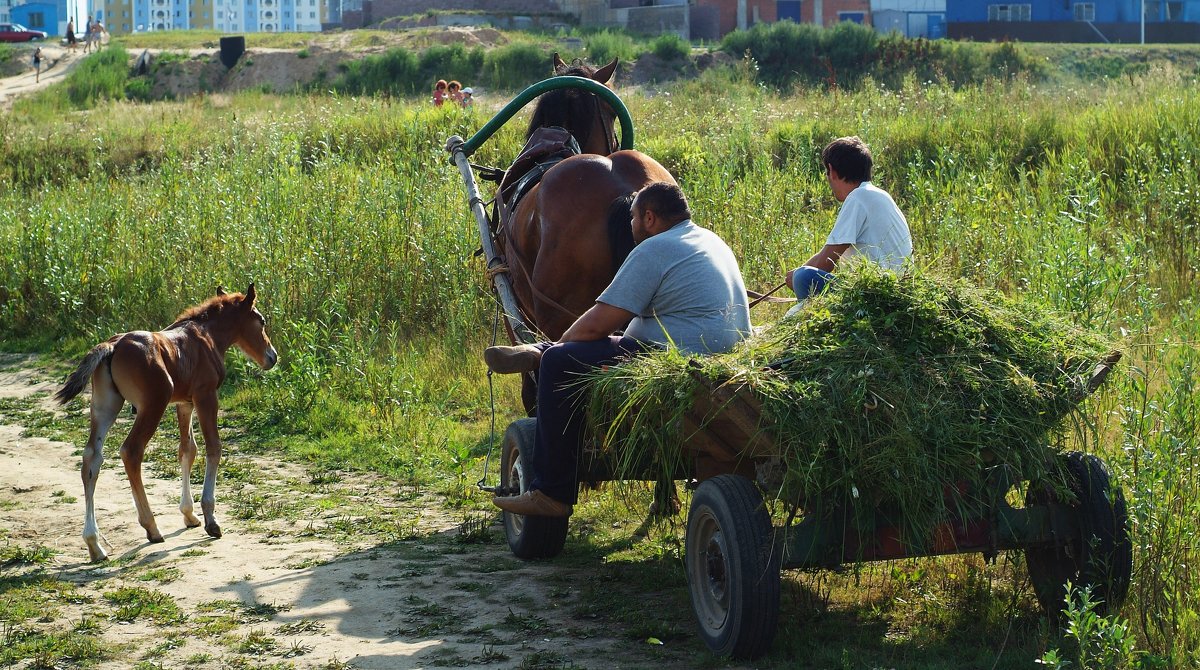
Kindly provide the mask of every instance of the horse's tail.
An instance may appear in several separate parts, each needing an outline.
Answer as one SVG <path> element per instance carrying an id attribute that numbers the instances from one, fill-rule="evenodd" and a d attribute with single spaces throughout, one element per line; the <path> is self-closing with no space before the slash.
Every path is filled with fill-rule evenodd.
<path id="1" fill-rule="evenodd" d="M 607 226 L 608 238 L 612 260 L 612 271 L 614 275 L 635 246 L 630 222 L 631 216 L 631 208 L 635 195 L 631 193 L 616 199 L 611 203 L 607 215 Z"/>
<path id="2" fill-rule="evenodd" d="M 79 395 L 86 387 L 96 368 L 111 357 L 114 349 L 114 341 L 110 340 L 96 346 L 86 355 L 75 371 L 71 374 L 63 388 L 58 391 L 53 398 L 60 404 L 65 404 L 70 400 Z"/>

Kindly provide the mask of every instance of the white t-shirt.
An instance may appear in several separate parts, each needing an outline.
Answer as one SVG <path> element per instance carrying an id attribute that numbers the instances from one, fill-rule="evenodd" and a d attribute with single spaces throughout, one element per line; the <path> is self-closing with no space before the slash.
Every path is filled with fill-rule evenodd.
<path id="1" fill-rule="evenodd" d="M 900 270 L 912 253 L 912 239 L 906 219 L 889 194 L 868 182 L 863 182 L 849 194 L 844 201 L 833 228 L 826 241 L 826 245 L 851 244 L 850 248 L 843 255 L 843 260 L 855 254 L 863 254 L 882 267 L 895 271 Z"/>

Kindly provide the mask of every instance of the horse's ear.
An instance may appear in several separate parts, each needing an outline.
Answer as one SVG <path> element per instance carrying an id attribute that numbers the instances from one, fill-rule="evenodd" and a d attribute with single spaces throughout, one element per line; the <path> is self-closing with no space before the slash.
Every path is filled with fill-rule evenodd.
<path id="1" fill-rule="evenodd" d="M 218 285 L 216 292 L 218 296 L 223 296 L 227 294 L 227 292 L 223 285 Z"/>
<path id="2" fill-rule="evenodd" d="M 553 66 L 556 73 L 560 68 L 566 68 L 567 66 L 562 60 L 558 52 L 553 53 Z"/>
<path id="3" fill-rule="evenodd" d="M 245 294 L 245 304 L 250 305 L 254 303 L 256 297 L 256 293 L 255 284 L 251 282 Z"/>
<path id="4" fill-rule="evenodd" d="M 594 80 L 603 84 L 608 84 L 615 72 L 615 70 L 618 64 L 618 58 L 615 57 L 610 63 L 599 69 L 595 73 L 592 77 Z"/>

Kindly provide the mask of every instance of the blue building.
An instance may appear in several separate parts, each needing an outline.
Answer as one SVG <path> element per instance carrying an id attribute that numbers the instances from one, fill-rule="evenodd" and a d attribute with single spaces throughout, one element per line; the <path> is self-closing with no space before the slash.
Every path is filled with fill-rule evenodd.
<path id="1" fill-rule="evenodd" d="M 1200 42 L 1200 0 L 1030 0 L 1026 2 L 1002 2 L 995 0 L 955 0 L 946 4 L 947 35 L 957 38 L 986 39 L 1016 39 L 1024 41 L 1085 42 L 1138 42 L 1141 37 L 1141 10 L 1145 10 L 1145 34 L 1147 42 Z"/>
<path id="2" fill-rule="evenodd" d="M 51 35 L 60 35 L 58 8 L 56 4 L 36 2 L 12 7 L 10 11 L 11 21 L 30 29 L 44 31 Z"/>

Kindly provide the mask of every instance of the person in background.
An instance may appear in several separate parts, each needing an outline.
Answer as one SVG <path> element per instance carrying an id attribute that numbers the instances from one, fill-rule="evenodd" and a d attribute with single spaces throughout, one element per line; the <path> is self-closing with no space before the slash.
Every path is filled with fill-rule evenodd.
<path id="1" fill-rule="evenodd" d="M 840 261 L 859 253 L 888 270 L 899 271 L 912 254 L 911 234 L 905 217 L 889 194 L 871 183 L 873 160 L 870 150 L 860 138 L 851 136 L 836 139 L 825 146 L 821 158 L 829 185 L 836 199 L 843 204 L 824 246 L 798 269 L 787 273 L 786 282 L 801 301 L 821 291 L 832 278 Z"/>
<path id="2" fill-rule="evenodd" d="M 465 108 L 469 108 L 473 106 L 473 89 L 470 87 L 466 87 L 462 89 L 461 107 Z"/>
<path id="3" fill-rule="evenodd" d="M 40 81 L 40 72 L 42 60 L 42 50 L 40 46 L 33 52 L 32 61 L 35 72 L 35 83 Z"/>
<path id="4" fill-rule="evenodd" d="M 73 51 L 77 48 L 77 38 L 74 29 L 74 21 L 72 17 L 68 22 L 66 29 L 66 39 L 68 48 Z"/>
<path id="5" fill-rule="evenodd" d="M 91 43 L 91 37 L 93 29 L 93 19 L 90 14 L 87 19 L 84 40 L 84 52 L 87 53 L 90 51 Z"/>
<path id="6" fill-rule="evenodd" d="M 448 85 L 447 92 L 448 97 L 456 104 L 461 105 L 462 101 L 461 83 L 456 80 L 451 80 Z"/>

